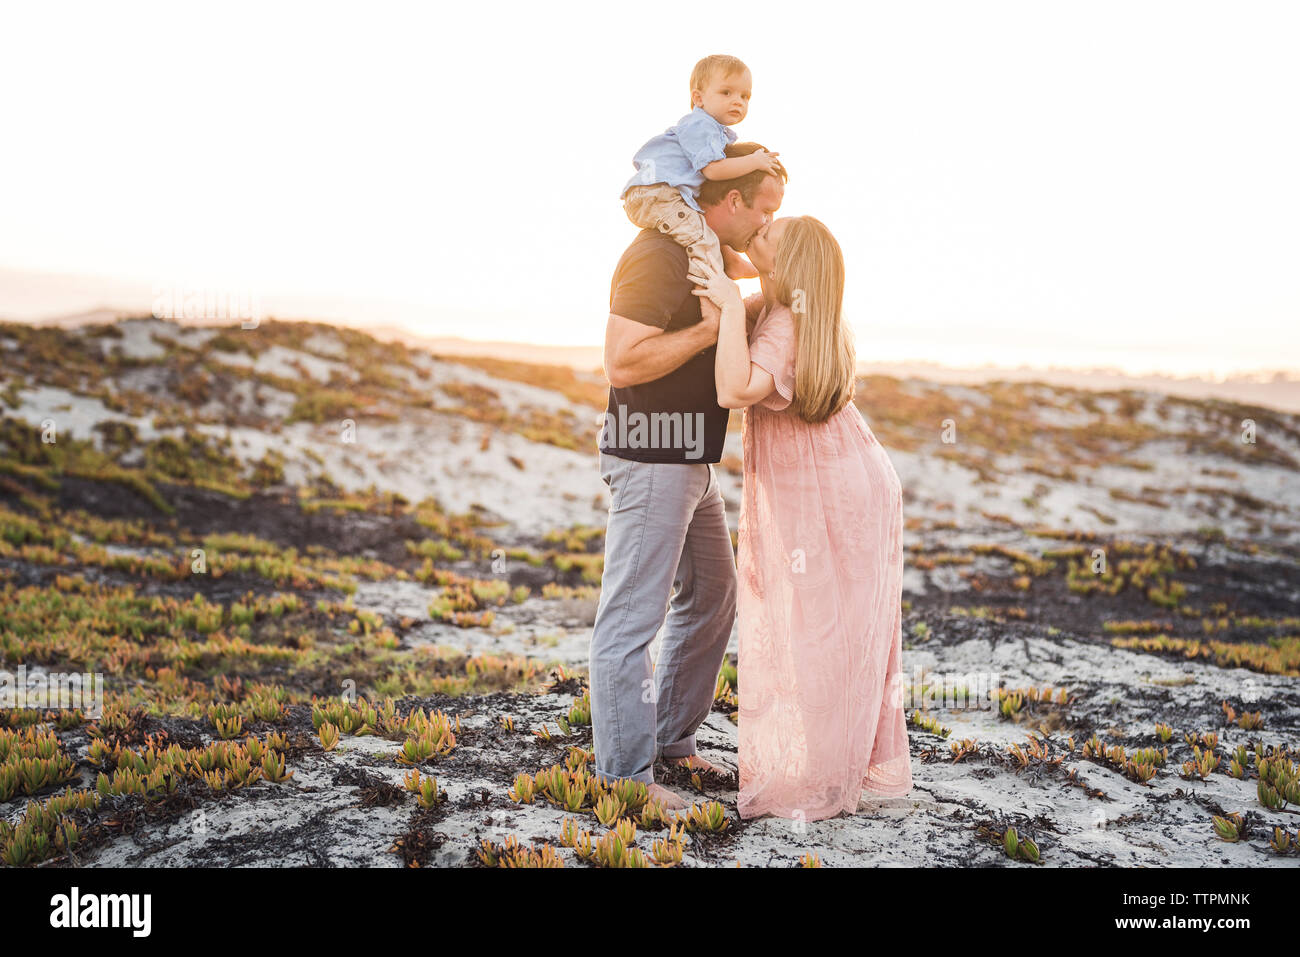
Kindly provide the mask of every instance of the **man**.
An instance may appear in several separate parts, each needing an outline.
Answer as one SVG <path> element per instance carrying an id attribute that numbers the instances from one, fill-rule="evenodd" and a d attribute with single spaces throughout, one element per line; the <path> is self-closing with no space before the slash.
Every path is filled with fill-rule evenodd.
<path id="1" fill-rule="evenodd" d="M 603 363 L 610 386 L 607 412 L 599 443 L 601 475 L 611 491 L 601 595 L 589 653 L 595 775 L 606 781 L 629 777 L 647 784 L 651 796 L 673 810 L 687 806 L 680 796 L 654 782 L 653 763 L 660 756 L 692 769 L 719 770 L 696 754 L 695 732 L 711 709 L 716 680 L 736 616 L 737 574 L 724 505 L 713 466 L 721 457 L 730 412 L 718 405 L 713 379 L 718 319 L 705 320 L 688 276 L 688 251 L 660 231 L 643 229 L 621 257 L 612 281 Z M 737 179 L 705 182 L 699 196 L 705 219 L 720 241 L 741 253 L 782 204 L 786 172 L 779 164 L 777 174 L 758 169 Z M 666 620 L 667 625 L 653 674 L 648 647 Z M 748 155 L 762 146 L 735 142 L 726 147 L 728 157 Z"/>

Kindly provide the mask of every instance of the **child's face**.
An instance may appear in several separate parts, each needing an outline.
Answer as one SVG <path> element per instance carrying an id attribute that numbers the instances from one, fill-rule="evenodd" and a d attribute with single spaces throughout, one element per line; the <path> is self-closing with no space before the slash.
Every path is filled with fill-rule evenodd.
<path id="1" fill-rule="evenodd" d="M 696 106 L 700 106 L 722 125 L 730 126 L 740 122 L 746 117 L 752 86 L 752 78 L 749 70 L 723 77 L 715 76 L 709 79 L 707 89 L 693 91 L 693 100 Z"/>

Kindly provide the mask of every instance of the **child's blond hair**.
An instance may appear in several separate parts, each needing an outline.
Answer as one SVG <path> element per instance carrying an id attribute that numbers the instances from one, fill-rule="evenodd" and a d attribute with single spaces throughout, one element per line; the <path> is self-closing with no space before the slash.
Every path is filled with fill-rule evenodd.
<path id="1" fill-rule="evenodd" d="M 697 62 L 691 73 L 690 84 L 691 97 L 690 104 L 694 110 L 694 92 L 698 90 L 702 93 L 705 89 L 709 80 L 716 74 L 726 77 L 749 69 L 745 63 L 736 57 L 727 55 L 715 54 L 706 57 Z"/>

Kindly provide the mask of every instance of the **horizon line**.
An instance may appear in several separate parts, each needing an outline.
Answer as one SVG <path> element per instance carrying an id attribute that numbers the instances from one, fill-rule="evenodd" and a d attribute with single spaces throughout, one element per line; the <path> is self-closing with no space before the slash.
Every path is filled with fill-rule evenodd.
<path id="1" fill-rule="evenodd" d="M 1115 366 L 1050 364 L 1044 365 L 991 363 L 957 365 L 927 358 L 904 358 L 884 360 L 857 360 L 858 370 L 915 367 L 942 372 L 960 373 L 1035 372 L 1062 373 L 1135 379 L 1216 383 L 1247 382 L 1259 384 L 1300 382 L 1300 368 L 1277 367 L 1256 367 L 1219 374 L 1206 370 L 1182 374 L 1153 370 L 1135 373 Z M 259 318 L 259 322 L 301 323 L 343 327 L 373 335 L 377 333 L 402 336 L 428 344 L 458 344 L 468 349 L 484 350 L 497 346 L 534 350 L 601 353 L 602 346 L 594 344 L 565 344 L 507 339 L 479 339 L 458 335 L 439 335 L 412 331 L 406 327 L 386 321 L 369 324 L 315 317 L 270 314 Z M 85 311 L 36 319 L 0 317 L 0 322 L 11 322 L 36 327 L 60 326 L 70 328 L 110 322 L 105 314 L 113 314 L 112 322 L 153 320 L 185 326 L 226 328 L 239 325 L 241 320 L 205 317 L 187 318 L 161 318 L 148 313 L 105 305 Z M 573 361 L 536 362 L 536 364 L 556 364 L 579 368 Z M 461 353 L 498 359 L 489 351 Z M 512 356 L 509 361 L 526 361 Z M 601 368 L 597 357 L 596 372 Z"/>

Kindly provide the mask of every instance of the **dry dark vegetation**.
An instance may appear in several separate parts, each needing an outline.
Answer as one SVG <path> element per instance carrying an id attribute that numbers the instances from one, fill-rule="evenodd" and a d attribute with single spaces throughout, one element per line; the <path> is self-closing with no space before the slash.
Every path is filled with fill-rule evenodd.
<path id="1" fill-rule="evenodd" d="M 0 402 L 0 654 L 4 668 L 104 674 L 104 714 L 0 707 L 0 858 L 6 866 L 64 866 L 99 860 L 111 849 L 140 864 L 178 844 L 194 844 L 184 860 L 200 864 L 339 863 L 347 815 L 360 808 L 374 828 L 347 845 L 356 862 L 480 866 L 730 865 L 748 839 L 775 864 L 818 866 L 825 848 L 809 833 L 777 840 L 734 814 L 735 783 L 661 766 L 659 780 L 697 798 L 690 813 L 667 814 L 635 786 L 603 787 L 592 774 L 589 704 L 583 671 L 546 659 L 410 641 L 430 621 L 469 634 L 572 602 L 594 604 L 602 569 L 603 529 L 579 524 L 539 536 L 382 490 L 347 491 L 321 470 L 292 485 L 275 448 L 248 462 L 200 424 L 278 431 L 294 421 L 399 420 L 406 410 L 434 410 L 547 445 L 589 454 L 592 428 L 573 408 L 604 409 L 600 379 L 565 369 L 473 358 L 453 360 L 497 378 L 551 390 L 573 403 L 567 411 L 513 404 L 487 384 L 438 383 L 407 348 L 336 327 L 270 322 L 252 330 L 227 329 L 195 346 L 158 338 L 159 355 L 136 359 L 100 345 L 124 335 L 116 325 L 73 332 L 5 324 Z M 1189 424 L 1163 430 L 1139 420 L 1139 396 L 992 383 L 981 387 L 983 414 L 962 417 L 962 443 L 950 449 L 932 440 L 955 403 L 942 387 L 919 389 L 876 375 L 859 381 L 858 400 L 886 448 L 955 460 L 990 485 L 1009 475 L 1008 454 L 1046 482 L 1071 481 L 1100 466 L 1143 471 L 1150 442 L 1223 459 L 1215 471 L 1187 475 L 1187 483 L 1113 495 L 1157 509 L 1200 509 L 1206 518 L 1196 534 L 1155 538 L 1108 530 L 1105 513 L 1056 529 L 986 512 L 975 521 L 909 515 L 907 563 L 931 585 L 946 571 L 961 584 L 905 596 L 905 647 L 943 653 L 974 640 L 998 646 L 1069 640 L 1276 679 L 1300 677 L 1300 565 L 1294 513 L 1230 483 L 1234 476 L 1265 465 L 1297 474 L 1297 417 L 1228 403 L 1161 399 L 1160 415 Z M 942 711 L 911 711 L 915 778 L 940 763 L 1062 787 L 1100 805 L 1111 799 L 1065 764 L 1082 761 L 1146 788 L 1173 776 L 1187 782 L 1159 797 L 1184 803 L 1208 840 L 1249 845 L 1263 855 L 1296 860 L 1300 798 L 1295 735 L 1300 699 L 1294 680 L 1272 684 L 1266 697 L 1175 696 L 1171 687 L 1146 686 L 1117 719 L 1113 684 L 1094 674 L 1055 688 L 1008 684 L 998 691 L 995 716 L 1028 736 L 1015 744 L 951 737 Z M 956 803 L 932 863 L 1034 863 L 1051 858 L 1062 828 L 1050 818 Z M 90 436 L 62 430 L 53 442 L 20 414 L 21 391 L 58 387 L 151 427 L 104 419 Z M 257 357 L 276 347 L 309 356 L 311 336 L 337 336 L 352 375 L 284 375 L 223 363 L 217 354 Z M 360 581 L 419 582 L 431 594 L 424 617 L 359 610 L 350 600 Z M 196 822 L 247 805 L 267 816 L 298 814 L 280 827 L 209 838 Z M 1189 784 L 1222 776 L 1249 783 L 1253 801 L 1232 806 L 1197 796 Z M 716 716 L 734 723 L 740 684 L 733 655 L 719 675 Z M 242 396 L 241 380 L 290 396 L 287 415 L 276 419 Z M 1244 418 L 1256 422 L 1259 440 L 1247 446 L 1230 438 Z M 1074 425 L 1051 424 L 1044 411 L 1087 416 Z M 1231 539 L 1218 524 L 1238 520 L 1251 537 Z M 711 746 L 735 765 L 734 737 Z M 337 801 L 301 815 L 304 798 Z"/>

